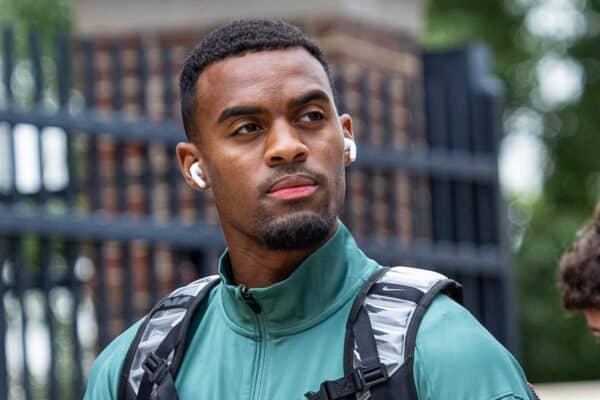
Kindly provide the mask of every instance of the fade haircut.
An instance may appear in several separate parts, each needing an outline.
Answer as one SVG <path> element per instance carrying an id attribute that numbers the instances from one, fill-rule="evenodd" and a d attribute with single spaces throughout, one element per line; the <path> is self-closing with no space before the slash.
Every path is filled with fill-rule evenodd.
<path id="1" fill-rule="evenodd" d="M 600 309 L 600 201 L 596 207 L 594 215 L 577 234 L 571 250 L 563 255 L 560 261 L 559 268 L 564 307 L 569 310 L 578 311 L 593 309 Z"/>
<path id="2" fill-rule="evenodd" d="M 222 26 L 208 34 L 195 48 L 185 61 L 180 76 L 180 104 L 183 123 L 187 138 L 191 140 L 196 127 L 195 120 L 195 112 L 198 102 L 198 97 L 196 93 L 196 85 L 200 75 L 205 68 L 214 63 L 232 56 L 240 56 L 248 53 L 273 50 L 281 50 L 296 47 L 301 47 L 305 49 L 323 66 L 333 91 L 333 86 L 329 66 L 319 47 L 297 27 L 279 20 L 263 19 L 246 19 L 232 22 Z"/>

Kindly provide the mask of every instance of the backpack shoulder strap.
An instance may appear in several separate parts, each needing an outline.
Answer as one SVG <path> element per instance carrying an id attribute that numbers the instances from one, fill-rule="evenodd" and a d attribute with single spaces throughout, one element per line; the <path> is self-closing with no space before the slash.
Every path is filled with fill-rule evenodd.
<path id="1" fill-rule="evenodd" d="M 305 395 L 311 400 L 327 400 L 353 398 L 369 398 L 373 400 L 417 400 L 416 388 L 413 377 L 414 350 L 418 328 L 426 311 L 438 294 L 442 293 L 447 294 L 458 302 L 462 302 L 462 290 L 459 284 L 436 272 L 406 267 L 392 267 L 377 271 L 366 283 L 356 297 L 347 322 L 344 361 L 344 377 L 334 381 L 327 381 L 322 383 L 318 392 L 310 392 Z"/>
<path id="2" fill-rule="evenodd" d="M 200 279 L 176 290 L 160 301 L 146 316 L 130 346 L 123 365 L 120 378 L 118 398 L 122 400 L 149 399 L 154 394 L 156 400 L 174 400 L 178 398 L 174 383 L 176 376 L 187 346 L 187 332 L 190 324 L 196 312 L 213 287 L 219 282 L 219 275 L 212 275 Z"/>
<path id="3" fill-rule="evenodd" d="M 395 267 L 390 270 L 383 280 L 383 285 L 405 285 L 416 289 L 421 293 L 412 299 L 402 293 L 383 293 L 375 289 L 365 300 L 367 304 L 372 325 L 380 332 L 384 329 L 402 335 L 402 338 L 381 334 L 375 338 L 384 363 L 388 370 L 390 381 L 387 387 L 377 388 L 373 391 L 372 400 L 389 399 L 405 399 L 418 400 L 413 373 L 415 347 L 418 330 L 425 314 L 428 309 L 439 294 L 447 295 L 462 305 L 462 286 L 456 282 L 438 273 L 427 270 L 402 267 Z M 398 305 L 396 312 L 390 313 L 380 307 L 382 301 L 391 301 Z M 386 326 L 386 318 L 405 318 L 404 323 L 399 320 Z M 391 346 L 392 351 L 385 351 Z"/>

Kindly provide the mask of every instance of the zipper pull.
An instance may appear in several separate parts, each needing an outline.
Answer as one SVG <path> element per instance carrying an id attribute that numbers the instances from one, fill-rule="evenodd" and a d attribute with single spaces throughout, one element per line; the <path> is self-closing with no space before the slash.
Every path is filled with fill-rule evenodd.
<path id="1" fill-rule="evenodd" d="M 262 311 L 260 306 L 252 294 L 250 293 L 248 288 L 244 285 L 242 285 L 241 290 L 241 294 L 243 298 L 248 305 L 252 310 L 254 313 L 258 314 Z"/>

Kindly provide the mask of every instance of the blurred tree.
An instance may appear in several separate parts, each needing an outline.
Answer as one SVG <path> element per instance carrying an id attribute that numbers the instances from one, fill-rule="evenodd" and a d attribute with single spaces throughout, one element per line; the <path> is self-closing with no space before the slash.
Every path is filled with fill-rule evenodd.
<path id="1" fill-rule="evenodd" d="M 71 9 L 69 0 L 0 0 L 0 24 L 10 26 L 21 36 L 33 27 L 41 36 L 50 40 L 58 34 L 65 34 L 70 31 L 71 23 Z"/>
<path id="2" fill-rule="evenodd" d="M 518 288 L 521 336 L 521 356 L 529 379 L 536 382 L 563 380 L 600 379 L 600 346 L 594 343 L 581 316 L 571 316 L 562 310 L 556 276 L 556 266 L 561 255 L 569 246 L 577 229 L 592 212 L 594 204 L 600 197 L 600 57 L 599 37 L 600 29 L 600 0 L 499 0 L 480 2 L 465 0 L 431 0 L 429 4 L 426 33 L 423 39 L 425 47 L 434 48 L 451 46 L 471 41 L 482 41 L 491 47 L 496 57 L 496 72 L 505 82 L 506 122 L 520 115 L 534 115 L 542 123 L 540 138 L 546 150 L 546 162 L 541 193 L 533 198 L 509 192 L 514 226 L 515 262 Z"/>
<path id="3" fill-rule="evenodd" d="M 30 71 L 31 67 L 28 59 L 31 53 L 30 33 L 35 33 L 43 56 L 42 61 L 44 80 L 44 94 L 46 102 L 56 103 L 56 91 L 55 87 L 57 72 L 54 64 L 51 60 L 56 50 L 57 40 L 68 36 L 71 30 L 71 9 L 69 0 L 0 0 L 0 29 L 4 32 L 13 34 L 16 59 L 14 67 L 15 71 L 19 71 L 21 76 L 25 75 L 30 79 L 14 79 L 15 72 L 13 72 L 12 88 L 18 104 L 27 106 L 31 105 L 31 90 L 32 80 Z M 0 101 L 3 101 L 3 92 L 0 84 Z M 2 67 L 2 52 L 0 52 L 0 70 Z"/>

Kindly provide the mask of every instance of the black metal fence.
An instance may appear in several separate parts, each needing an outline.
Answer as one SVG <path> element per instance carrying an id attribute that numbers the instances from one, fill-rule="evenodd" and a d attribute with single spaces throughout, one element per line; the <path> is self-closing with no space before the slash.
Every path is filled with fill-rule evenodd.
<path id="1" fill-rule="evenodd" d="M 85 376 L 96 354 L 118 333 L 146 311 L 160 297 L 174 287 L 215 270 L 216 259 L 224 244 L 211 196 L 193 193 L 183 185 L 173 154 L 175 144 L 185 138 L 175 117 L 176 92 L 172 81 L 176 73 L 171 48 L 161 47 L 154 67 L 143 43 L 126 55 L 121 43 L 73 42 L 63 37 L 54 42 L 54 54 L 44 55 L 35 33 L 26 38 L 29 57 L 16 58 L 13 32 L 6 28 L 2 34 L 0 107 L 0 399 L 81 398 L 85 383 Z M 347 202 L 343 218 L 367 253 L 382 263 L 430 266 L 464 283 L 466 305 L 498 339 L 515 350 L 514 329 L 510 312 L 510 284 L 506 249 L 503 243 L 503 216 L 497 177 L 497 144 L 500 134 L 500 92 L 489 72 L 484 50 L 476 47 L 423 55 L 424 101 L 417 90 L 405 99 L 426 115 L 407 115 L 408 133 L 424 120 L 427 133 L 423 144 L 393 145 L 391 77 L 382 74 L 379 97 L 384 136 L 377 144 L 369 139 L 369 105 L 360 103 L 357 111 L 348 105 L 348 84 L 342 73 L 335 76 L 338 107 L 357 113 L 362 122 L 358 161 L 349 169 Z M 98 48 L 103 47 L 108 57 L 98 61 Z M 365 87 L 358 84 L 360 98 L 368 98 Z M 160 109 L 161 118 L 152 117 L 152 109 Z M 127 57 L 136 59 L 132 65 L 122 63 Z M 135 85 L 127 79 L 130 75 L 137 76 Z M 98 84 L 103 78 L 110 88 Z"/>

